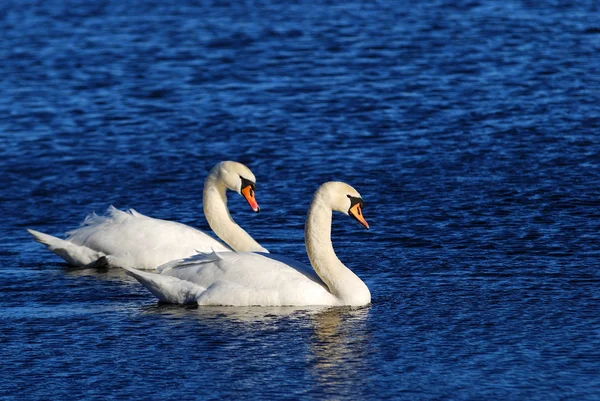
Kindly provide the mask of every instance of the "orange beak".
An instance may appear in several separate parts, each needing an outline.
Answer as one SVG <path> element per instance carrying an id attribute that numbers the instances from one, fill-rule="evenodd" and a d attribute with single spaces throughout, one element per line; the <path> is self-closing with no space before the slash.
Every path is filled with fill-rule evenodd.
<path id="1" fill-rule="evenodd" d="M 241 192 L 244 197 L 254 212 L 259 212 L 260 208 L 255 198 L 255 192 L 251 185 L 247 185 L 247 186 L 243 188 Z"/>
<path id="2" fill-rule="evenodd" d="M 362 225 L 368 230 L 369 229 L 369 225 L 362 215 L 362 210 L 360 206 L 357 202 L 354 206 L 350 208 L 349 212 L 350 216 L 354 218 Z"/>

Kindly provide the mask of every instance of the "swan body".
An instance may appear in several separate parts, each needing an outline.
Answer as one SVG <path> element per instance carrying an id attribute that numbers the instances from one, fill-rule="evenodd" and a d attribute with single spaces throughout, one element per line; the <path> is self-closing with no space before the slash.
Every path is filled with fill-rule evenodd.
<path id="1" fill-rule="evenodd" d="M 159 267 L 159 274 L 126 268 L 127 272 L 141 283 L 163 302 L 184 304 L 248 306 L 293 306 L 326 305 L 332 306 L 347 305 L 359 306 L 369 304 L 371 297 L 368 287 L 351 271 L 339 261 L 333 249 L 330 236 L 333 209 L 351 215 L 368 228 L 367 224 L 362 215 L 363 202 L 356 190 L 348 185 L 340 182 L 330 182 L 322 185 L 315 194 L 309 210 L 305 231 L 306 248 L 313 268 L 286 257 L 259 253 L 210 253 L 198 254 L 186 259 L 173 261 Z"/>
<path id="2" fill-rule="evenodd" d="M 232 219 L 227 208 L 226 190 L 230 189 L 244 195 L 253 210 L 258 212 L 259 208 L 254 197 L 255 177 L 246 166 L 235 162 L 221 162 L 212 169 L 205 182 L 203 202 L 205 215 L 212 229 L 229 247 L 198 229 L 179 223 L 148 217 L 131 209 L 125 212 L 109 206 L 106 216 L 88 215 L 81 227 L 67 233 L 68 237 L 64 240 L 33 230 L 28 230 L 36 240 L 70 264 L 77 266 L 95 266 L 100 262 L 107 265 L 142 269 L 153 269 L 162 264 L 177 259 L 185 258 L 200 252 L 254 251 L 269 252 L 254 240 L 238 225 Z"/>

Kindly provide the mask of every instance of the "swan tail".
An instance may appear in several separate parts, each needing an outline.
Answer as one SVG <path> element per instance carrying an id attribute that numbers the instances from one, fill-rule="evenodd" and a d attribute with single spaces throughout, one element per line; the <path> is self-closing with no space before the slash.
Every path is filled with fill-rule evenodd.
<path id="1" fill-rule="evenodd" d="M 48 247 L 49 248 L 55 247 L 60 245 L 60 243 L 65 242 L 65 241 L 50 235 L 34 230 L 30 229 L 26 230 L 34 237 L 35 241 L 36 241 Z"/>
<path id="2" fill-rule="evenodd" d="M 71 242 L 31 229 L 26 229 L 34 238 L 38 242 L 46 246 L 46 248 L 62 258 L 70 265 L 79 266 L 86 266 L 96 262 L 103 254 L 93 250 L 84 246 L 77 245 Z"/>
<path id="3" fill-rule="evenodd" d="M 127 274 L 133 277 L 145 287 L 162 302 L 177 304 L 192 304 L 196 303 L 201 293 L 206 289 L 195 284 L 175 277 L 141 271 L 133 268 L 123 267 Z"/>

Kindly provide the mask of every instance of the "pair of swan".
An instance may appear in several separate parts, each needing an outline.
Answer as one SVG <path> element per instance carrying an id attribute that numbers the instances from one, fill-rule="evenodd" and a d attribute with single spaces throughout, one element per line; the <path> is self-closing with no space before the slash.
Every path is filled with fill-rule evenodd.
<path id="1" fill-rule="evenodd" d="M 341 262 L 335 254 L 331 241 L 332 211 L 339 211 L 354 218 L 368 230 L 368 224 L 362 214 L 364 203 L 359 193 L 353 187 L 341 182 L 327 182 L 319 187 L 312 200 L 308 213 L 305 229 L 305 243 L 309 259 L 314 269 L 289 258 L 267 254 L 264 249 L 234 250 L 239 252 L 222 252 L 218 249 L 162 264 L 157 269 L 159 273 L 144 272 L 129 265 L 119 264 L 123 268 L 162 301 L 181 304 L 248 306 L 300 306 L 315 305 L 338 306 L 344 305 L 361 306 L 369 304 L 371 300 L 370 292 L 365 283 Z M 206 207 L 208 177 L 204 195 L 205 213 L 215 211 Z M 219 222 L 212 221 L 206 214 L 212 229 L 219 226 Z M 253 196 L 254 187 L 252 185 L 245 193 Z M 226 205 L 225 190 L 220 205 Z M 219 178 L 213 177 L 211 186 L 215 186 Z M 230 245 L 231 237 L 222 238 Z M 120 260 L 109 255 L 111 262 Z M 259 206 L 249 200 L 252 208 Z M 245 187 L 238 191 L 244 194 Z M 221 231 L 219 236 L 226 235 Z"/>

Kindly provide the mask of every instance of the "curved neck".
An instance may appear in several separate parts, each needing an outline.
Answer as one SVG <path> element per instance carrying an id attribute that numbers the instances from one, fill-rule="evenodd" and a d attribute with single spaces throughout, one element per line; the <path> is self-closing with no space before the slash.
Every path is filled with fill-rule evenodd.
<path id="1" fill-rule="evenodd" d="M 305 240 L 308 257 L 315 271 L 327 286 L 332 294 L 339 299 L 341 305 L 365 305 L 369 303 L 371 298 L 369 289 L 361 279 L 357 276 L 340 261 L 334 251 L 331 239 L 332 209 L 315 194 L 309 210 L 305 228 Z"/>
<path id="2" fill-rule="evenodd" d="M 204 213 L 209 225 L 215 234 L 226 243 L 235 251 L 240 252 L 269 252 L 261 246 L 244 230 L 237 224 L 233 220 L 228 210 L 226 192 L 227 188 L 217 177 L 215 173 L 211 173 L 205 181 L 203 197 L 203 201 Z"/>

